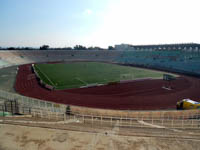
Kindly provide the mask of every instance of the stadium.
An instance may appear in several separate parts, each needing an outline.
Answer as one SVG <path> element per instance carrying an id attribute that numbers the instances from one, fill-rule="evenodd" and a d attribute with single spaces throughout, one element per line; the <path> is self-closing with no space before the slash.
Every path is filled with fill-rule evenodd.
<path id="1" fill-rule="evenodd" d="M 199 150 L 200 136 L 200 26 L 199 16 L 200 12 L 198 0 L 191 1 L 185 0 L 181 1 L 175 0 L 164 1 L 154 0 L 148 1 L 142 0 L 29 0 L 0 0 L 1 19 L 0 28 L 0 150 Z"/>
<path id="2" fill-rule="evenodd" d="M 3 110 L 9 110 L 13 113 L 32 114 L 36 115 L 35 109 L 53 113 L 59 113 L 65 116 L 66 114 L 81 115 L 91 115 L 88 119 L 95 117 L 102 122 L 102 116 L 108 117 L 128 117 L 129 121 L 133 118 L 138 117 L 147 118 L 151 117 L 184 119 L 185 118 L 192 118 L 199 115 L 199 110 L 185 111 L 176 111 L 176 103 L 181 100 L 187 98 L 197 101 L 199 101 L 200 95 L 199 91 L 200 87 L 200 48 L 199 44 L 190 44 L 155 45 L 135 46 L 126 45 L 116 46 L 116 50 L 19 50 L 3 50 L 0 52 L 1 76 L 1 87 L 0 95 L 1 99 L 4 103 L 1 108 Z M 191 125 L 199 128 L 199 124 L 198 120 L 193 120 Z M 13 101 L 18 105 L 23 107 L 18 108 L 11 106 Z M 12 107 L 12 110 L 7 108 L 5 107 Z M 48 116 L 43 113 L 43 117 Z M 28 111 L 24 109 L 29 107 Z M 111 124 L 114 122 L 111 118 Z M 166 80 L 163 76 L 168 77 Z M 6 105 L 8 101 L 9 105 Z"/>

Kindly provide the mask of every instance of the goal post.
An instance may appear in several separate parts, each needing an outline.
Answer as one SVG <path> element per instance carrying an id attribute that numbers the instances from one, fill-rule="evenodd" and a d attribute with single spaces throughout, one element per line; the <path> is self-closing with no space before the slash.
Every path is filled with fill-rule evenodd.
<path id="1" fill-rule="evenodd" d="M 177 78 L 175 76 L 168 74 L 163 74 L 163 80 L 168 81 L 175 80 Z"/>
<path id="2" fill-rule="evenodd" d="M 135 79 L 134 74 L 120 74 L 120 80 L 134 80 Z"/>

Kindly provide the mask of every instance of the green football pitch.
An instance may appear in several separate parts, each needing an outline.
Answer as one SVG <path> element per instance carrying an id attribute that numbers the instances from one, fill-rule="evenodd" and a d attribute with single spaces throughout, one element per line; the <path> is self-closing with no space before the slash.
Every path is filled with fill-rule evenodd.
<path id="1" fill-rule="evenodd" d="M 68 63 L 46 64 L 35 64 L 34 66 L 34 70 L 38 73 L 39 77 L 44 83 L 52 86 L 56 89 L 63 89 L 78 88 L 82 86 L 85 86 L 99 84 L 105 84 L 114 82 L 118 82 L 122 80 L 133 80 L 143 78 L 162 78 L 164 73 L 164 72 L 150 70 L 133 67 L 117 65 L 117 64 L 102 63 L 98 62 L 74 62 L 72 63 Z"/>

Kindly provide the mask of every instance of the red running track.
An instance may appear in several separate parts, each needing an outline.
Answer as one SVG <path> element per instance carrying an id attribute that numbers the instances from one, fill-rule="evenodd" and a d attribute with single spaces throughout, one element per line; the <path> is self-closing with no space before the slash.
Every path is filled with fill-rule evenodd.
<path id="1" fill-rule="evenodd" d="M 161 87 L 166 84 L 167 81 L 164 81 L 160 79 L 154 80 L 140 80 L 132 82 L 126 83 L 122 83 L 114 85 L 107 85 L 98 87 L 94 87 L 78 89 L 63 90 L 51 91 L 44 88 L 39 85 L 34 74 L 32 73 L 30 64 L 26 64 L 19 67 L 18 73 L 16 79 L 15 88 L 18 93 L 26 96 L 40 99 L 55 102 L 72 105 L 83 106 L 97 108 L 112 109 L 135 110 L 149 110 L 172 109 L 176 109 L 176 102 L 184 98 L 188 98 L 199 101 L 200 99 L 200 79 L 191 77 L 182 76 L 171 82 L 172 90 L 166 90 Z"/>

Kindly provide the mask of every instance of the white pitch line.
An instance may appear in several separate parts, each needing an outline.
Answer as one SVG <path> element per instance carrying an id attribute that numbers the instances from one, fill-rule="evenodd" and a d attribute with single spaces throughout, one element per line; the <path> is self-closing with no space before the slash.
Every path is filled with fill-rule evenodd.
<path id="1" fill-rule="evenodd" d="M 55 84 L 50 80 L 48 76 L 39 69 L 39 67 L 37 67 L 40 72 L 52 83 L 52 86 L 53 84 L 55 88 Z"/>
<path id="2" fill-rule="evenodd" d="M 77 77 L 74 79 L 76 79 L 82 82 L 87 85 L 88 83 L 84 81 Z"/>

